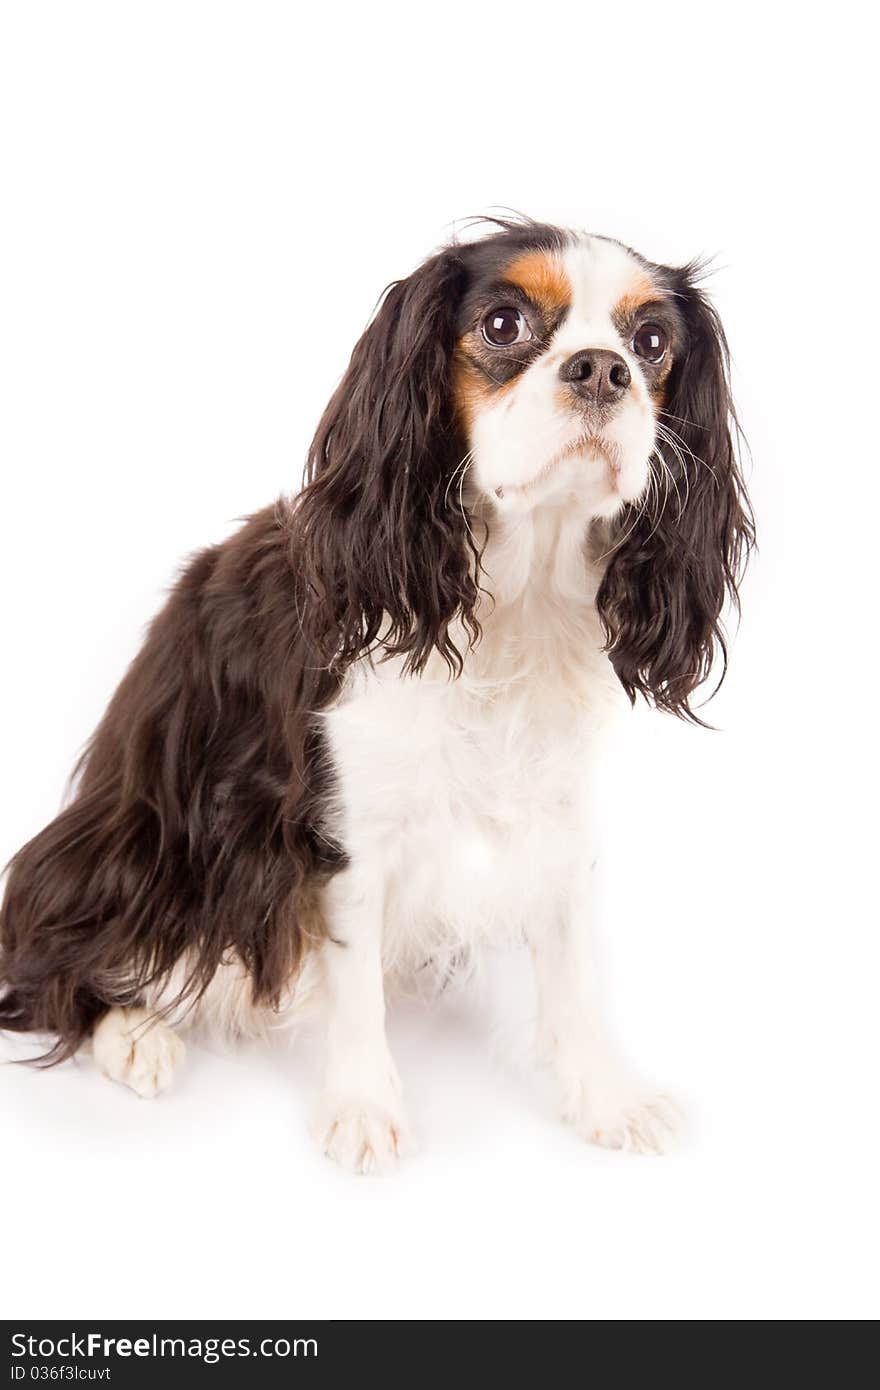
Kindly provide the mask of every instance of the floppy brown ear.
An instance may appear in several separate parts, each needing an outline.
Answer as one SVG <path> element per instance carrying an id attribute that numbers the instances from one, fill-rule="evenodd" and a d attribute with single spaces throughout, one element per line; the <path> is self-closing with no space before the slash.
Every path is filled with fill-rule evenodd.
<path id="1" fill-rule="evenodd" d="M 754 522 L 737 455 L 738 428 L 729 388 L 729 354 L 718 312 L 694 283 L 698 267 L 688 266 L 671 274 L 676 303 L 684 320 L 685 340 L 671 371 L 657 444 L 670 474 L 659 519 L 649 510 L 629 509 L 620 517 L 597 602 L 607 636 L 610 659 L 632 701 L 639 692 L 660 708 L 697 721 L 690 698 L 712 670 L 716 655 L 721 653 L 724 674 L 728 657 L 720 618 L 728 597 L 737 606 L 737 590 L 754 538 Z"/>
<path id="2" fill-rule="evenodd" d="M 356 659 L 380 637 L 385 653 L 405 656 L 408 670 L 421 671 L 432 650 L 438 650 L 453 670 L 460 670 L 462 659 L 449 628 L 460 617 L 472 641 L 479 631 L 473 614 L 477 596 L 473 544 L 461 510 L 446 503 L 449 482 L 467 450 L 453 413 L 451 374 L 456 317 L 465 272 L 453 247 L 433 257 L 407 279 L 391 285 L 376 316 L 354 349 L 350 364 L 319 425 L 309 456 L 308 482 L 295 507 L 293 540 L 297 565 L 306 580 L 304 626 L 320 650 L 339 667 Z"/>

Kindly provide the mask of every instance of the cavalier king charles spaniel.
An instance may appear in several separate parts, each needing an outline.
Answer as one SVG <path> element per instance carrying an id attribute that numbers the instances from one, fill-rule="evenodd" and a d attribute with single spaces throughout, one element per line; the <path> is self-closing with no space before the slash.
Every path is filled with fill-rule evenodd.
<path id="1" fill-rule="evenodd" d="M 50 1034 L 49 1063 L 89 1046 L 100 1069 L 145 1097 L 164 1091 L 184 1053 L 178 1029 L 200 1019 L 246 1034 L 320 1007 L 326 1032 L 326 1070 L 315 1126 L 324 1151 L 355 1172 L 383 1169 L 412 1146 L 403 1097 L 385 1034 L 385 989 L 429 966 L 442 981 L 483 942 L 526 940 L 534 962 L 540 1036 L 559 1080 L 563 1115 L 584 1138 L 612 1148 L 660 1151 L 673 1120 L 672 1104 L 630 1077 L 602 1033 L 591 976 L 588 807 L 597 742 L 618 707 L 642 695 L 659 708 L 700 722 L 690 701 L 725 649 L 720 620 L 753 543 L 752 515 L 739 468 L 724 329 L 698 284 L 699 266 L 658 266 L 614 240 L 524 221 L 492 221 L 491 231 L 443 249 L 386 292 L 318 426 L 300 494 L 269 507 L 188 563 L 81 759 L 72 801 L 12 859 L 0 924 L 0 1028 Z"/>

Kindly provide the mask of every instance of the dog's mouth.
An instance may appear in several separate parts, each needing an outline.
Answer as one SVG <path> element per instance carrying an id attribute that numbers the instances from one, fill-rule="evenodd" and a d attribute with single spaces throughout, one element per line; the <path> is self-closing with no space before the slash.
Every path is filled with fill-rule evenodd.
<path id="1" fill-rule="evenodd" d="M 619 492 L 619 482 L 622 463 L 620 447 L 614 442 L 596 431 L 583 431 L 561 448 L 526 482 L 517 484 L 502 484 L 494 489 L 495 496 L 500 499 L 510 496 L 526 496 L 548 478 L 566 460 L 580 453 L 592 453 L 605 461 L 608 467 L 609 485 L 612 492 Z"/>

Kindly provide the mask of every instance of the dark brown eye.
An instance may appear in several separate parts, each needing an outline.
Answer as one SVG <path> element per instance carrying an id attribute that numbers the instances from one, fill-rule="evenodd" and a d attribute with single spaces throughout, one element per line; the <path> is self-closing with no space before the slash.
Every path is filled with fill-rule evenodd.
<path id="1" fill-rule="evenodd" d="M 668 347 L 668 335 L 662 327 L 654 323 L 644 323 L 637 329 L 632 341 L 632 348 L 635 354 L 651 364 L 658 364 L 664 357 Z"/>
<path id="2" fill-rule="evenodd" d="M 484 319 L 482 325 L 482 334 L 485 341 L 494 347 L 505 347 L 531 340 L 532 334 L 524 315 L 516 308 L 504 306 L 492 310 Z"/>

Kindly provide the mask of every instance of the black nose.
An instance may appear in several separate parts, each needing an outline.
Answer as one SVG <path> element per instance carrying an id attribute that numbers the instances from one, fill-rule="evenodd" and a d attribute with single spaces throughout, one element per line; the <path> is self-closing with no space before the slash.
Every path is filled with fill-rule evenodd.
<path id="1" fill-rule="evenodd" d="M 577 352 L 562 365 L 559 372 L 561 379 L 570 385 L 574 393 L 593 404 L 609 405 L 618 401 L 630 385 L 631 374 L 627 365 L 621 356 L 611 350 L 591 349 Z"/>

